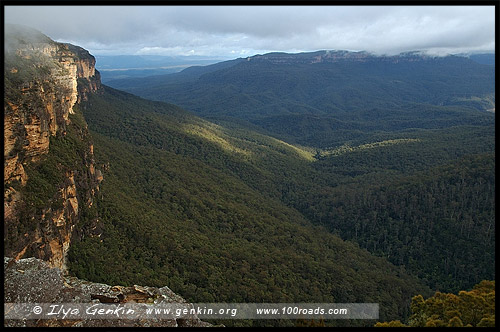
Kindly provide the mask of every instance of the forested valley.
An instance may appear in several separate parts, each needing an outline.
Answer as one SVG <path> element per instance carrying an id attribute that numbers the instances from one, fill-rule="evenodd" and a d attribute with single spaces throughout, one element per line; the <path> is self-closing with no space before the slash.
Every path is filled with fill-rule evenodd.
<path id="1" fill-rule="evenodd" d="M 455 57 L 434 60 L 406 54 L 401 61 L 369 59 L 360 65 L 353 62 L 308 64 L 308 55 L 289 57 L 280 54 L 244 61 L 240 59 L 205 67 L 194 67 L 173 75 L 109 82 L 116 88 L 105 86 L 77 106 L 70 118 L 76 128 L 89 128 L 97 166 L 104 174 L 92 207 L 83 208 L 79 236 L 73 238 L 68 255 L 68 270 L 78 278 L 117 285 L 168 286 L 190 302 L 258 302 L 297 303 L 301 302 L 380 303 L 380 321 L 416 322 L 415 295 L 430 298 L 436 291 L 450 293 L 471 289 L 484 280 L 495 280 L 495 114 L 487 111 L 494 106 L 494 67 Z M 26 169 L 32 183 L 23 191 L 42 206 L 50 196 L 51 179 L 55 176 L 48 165 L 78 163 L 74 151 L 80 137 L 70 129 L 65 136 L 51 137 L 52 152 Z M 325 323 L 334 326 L 374 326 L 376 321 L 333 320 Z M 295 325 L 289 321 L 231 321 L 227 325 Z M 428 324 L 446 324 L 452 316 Z M 83 236 L 97 231 L 100 236 Z M 143 99 L 132 92 L 158 101 Z"/>

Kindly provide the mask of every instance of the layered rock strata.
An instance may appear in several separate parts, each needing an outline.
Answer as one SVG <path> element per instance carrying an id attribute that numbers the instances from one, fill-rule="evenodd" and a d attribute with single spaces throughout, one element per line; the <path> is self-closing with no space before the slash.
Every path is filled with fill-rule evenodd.
<path id="1" fill-rule="evenodd" d="M 66 135 L 67 127 L 72 125 L 69 115 L 74 114 L 74 107 L 79 101 L 87 99 L 89 93 L 98 93 L 101 85 L 99 73 L 95 68 L 95 58 L 82 48 L 68 44 L 58 43 L 35 30 L 17 25 L 6 25 L 5 34 L 5 57 L 4 140 L 4 229 L 7 233 L 6 254 L 18 258 L 28 255 L 44 259 L 53 266 L 65 269 L 65 258 L 75 226 L 78 222 L 83 204 L 91 205 L 102 175 L 94 163 L 93 149 L 91 145 L 84 147 L 79 153 L 83 156 L 81 161 L 84 171 L 65 167 L 52 171 L 61 173 L 64 177 L 57 185 L 56 194 L 48 199 L 45 207 L 35 209 L 32 202 L 27 202 L 24 188 L 30 179 L 25 167 L 40 162 L 49 153 L 51 139 L 60 138 Z M 73 127 L 81 139 L 86 141 L 89 136 L 87 128 L 82 125 Z M 21 223 L 26 230 L 23 234 L 12 234 L 21 229 Z"/>

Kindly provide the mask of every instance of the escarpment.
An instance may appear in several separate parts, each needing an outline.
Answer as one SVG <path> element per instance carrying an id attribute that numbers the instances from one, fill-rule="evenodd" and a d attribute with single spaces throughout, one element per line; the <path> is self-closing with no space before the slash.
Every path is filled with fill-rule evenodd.
<path id="1" fill-rule="evenodd" d="M 96 164 L 92 139 L 80 108 L 80 103 L 87 101 L 90 94 L 98 94 L 102 92 L 99 72 L 95 68 L 95 58 L 87 51 L 77 46 L 55 42 L 39 32 L 30 28 L 14 25 L 5 25 L 5 44 L 4 84 L 5 88 L 4 109 L 4 283 L 4 302 L 9 304 L 30 303 L 76 303 L 93 305 L 97 303 L 131 303 L 158 304 L 175 302 L 187 304 L 185 300 L 166 287 L 159 288 L 135 285 L 130 287 L 112 286 L 85 281 L 68 275 L 67 256 L 70 245 L 89 237 L 101 237 L 103 227 L 96 212 L 100 197 L 99 186 L 104 179 L 102 170 L 107 170 L 109 166 Z M 159 318 L 101 319 L 28 319 L 21 316 L 5 320 L 5 326 L 33 327 L 38 326 L 84 326 L 88 327 L 121 326 L 211 326 L 195 317 L 166 319 Z"/>
<path id="2" fill-rule="evenodd" d="M 80 47 L 73 45 L 69 44 L 65 44 L 72 53 L 76 55 L 76 58 L 74 58 L 74 63 L 77 69 L 76 74 L 78 84 L 77 85 L 77 102 L 86 101 L 89 93 L 94 93 L 98 92 L 101 87 L 100 73 L 95 69 L 95 58 L 86 50 Z"/>
<path id="3" fill-rule="evenodd" d="M 100 93 L 100 76 L 95 67 L 95 58 L 85 50 L 76 46 L 55 42 L 36 30 L 16 25 L 5 25 L 5 53 L 4 76 L 5 95 L 4 102 L 4 208 L 5 254 L 14 258 L 35 257 L 47 261 L 51 266 L 65 269 L 65 257 L 72 238 L 77 231 L 81 233 L 91 228 L 98 234 L 97 217 L 88 217 L 102 177 L 94 159 L 92 142 L 84 119 L 78 109 L 78 103 L 86 99 L 89 93 Z"/>

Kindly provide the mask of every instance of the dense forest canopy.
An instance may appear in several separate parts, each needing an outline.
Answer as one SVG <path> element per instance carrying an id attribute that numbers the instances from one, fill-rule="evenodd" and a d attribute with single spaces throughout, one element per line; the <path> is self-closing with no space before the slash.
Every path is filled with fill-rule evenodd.
<path id="1" fill-rule="evenodd" d="M 105 96 L 93 96 L 82 109 L 94 137 L 97 159 L 109 166 L 97 209 L 106 226 L 101 240 L 85 239 L 71 248 L 70 257 L 72 271 L 81 277 L 117 283 L 167 284 L 191 301 L 336 301 L 359 302 L 373 299 L 381 304 L 381 317 L 409 317 L 408 301 L 416 294 L 431 295 L 426 288 L 453 291 L 468 289 L 481 280 L 494 278 L 494 174 L 494 124 L 458 126 L 441 129 L 415 129 L 396 132 L 378 132 L 369 144 L 365 138 L 342 149 L 321 149 L 291 144 L 248 129 L 240 124 L 216 125 L 191 115 L 175 106 L 144 100 L 106 87 Z M 422 293 L 413 288 L 421 282 L 425 283 Z M 417 278 L 409 281 L 408 273 Z M 396 283 L 401 291 L 394 293 Z"/>
<path id="2" fill-rule="evenodd" d="M 102 196 L 96 205 L 105 227 L 102 238 L 89 238 L 73 245 L 70 252 L 70 269 L 80 277 L 113 283 L 165 284 L 192 301 L 268 302 L 333 301 L 355 302 L 372 301 L 384 303 L 383 316 L 391 317 L 408 313 L 408 301 L 417 289 L 429 295 L 429 289 L 400 268 L 370 254 L 353 243 L 345 242 L 319 225 L 312 224 L 298 211 L 283 201 L 283 189 L 278 185 L 285 174 L 276 175 L 287 168 L 291 172 L 301 172 L 309 177 L 318 176 L 309 166 L 313 162 L 312 153 L 260 134 L 246 135 L 245 129 L 227 136 L 230 131 L 216 127 L 171 105 L 147 101 L 106 87 L 104 96 L 92 96 L 82 110 L 92 131 L 97 159 L 108 167 L 101 189 Z M 203 137 L 189 131 L 193 125 L 207 130 Z M 390 291 L 397 284 L 401 291 L 396 295 Z"/>

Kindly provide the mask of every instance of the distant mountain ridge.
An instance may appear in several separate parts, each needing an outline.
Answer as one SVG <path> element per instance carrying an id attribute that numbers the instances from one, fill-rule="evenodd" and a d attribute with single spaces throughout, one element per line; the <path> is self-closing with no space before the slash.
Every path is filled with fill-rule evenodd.
<path id="1" fill-rule="evenodd" d="M 410 128 L 442 128 L 452 125 L 476 123 L 485 117 L 483 111 L 495 108 L 495 82 L 494 67 L 478 63 L 465 57 L 455 56 L 436 57 L 416 52 L 408 52 L 393 56 L 378 56 L 365 52 L 331 51 L 318 51 L 298 54 L 272 53 L 237 59 L 203 67 L 193 67 L 172 75 L 110 81 L 110 86 L 150 99 L 173 103 L 213 121 L 244 121 L 260 128 L 267 133 L 294 143 L 324 147 L 342 143 L 346 136 L 342 136 L 342 131 L 360 130 L 364 132 L 380 130 L 402 130 Z"/>
<path id="2" fill-rule="evenodd" d="M 381 61 L 393 63 L 403 62 L 428 61 L 433 59 L 446 58 L 451 58 L 470 59 L 481 64 L 494 64 L 494 54 L 458 55 L 437 56 L 418 51 L 411 51 L 405 52 L 395 55 L 378 55 L 365 51 L 329 50 L 318 50 L 320 51 L 295 53 L 278 52 L 274 52 L 263 54 L 259 54 L 243 58 L 238 58 L 231 60 L 221 61 L 213 64 L 203 65 L 194 65 L 174 74 L 174 76 L 181 76 L 195 72 L 201 74 L 218 70 L 222 68 L 231 67 L 241 62 L 267 62 L 277 64 L 299 64 L 332 63 L 346 61 L 358 62 Z M 110 57 L 98 56 L 97 59 L 105 64 L 98 64 L 99 67 L 106 68 L 111 66 L 106 58 L 115 59 L 123 58 L 128 60 L 128 56 Z M 155 63 L 153 56 L 150 61 L 146 56 L 147 62 L 151 64 Z M 123 64 L 115 64 L 114 66 L 118 68 L 125 68 Z M 132 57 L 129 60 L 136 64 L 138 60 Z M 159 77 L 159 76 L 168 77 L 173 74 L 167 74 L 163 75 L 153 75 Z M 171 57 L 172 61 L 179 61 L 176 57 Z M 207 61 L 209 60 L 203 59 L 199 61 Z M 160 60 L 155 60 L 158 64 Z"/>
<path id="3" fill-rule="evenodd" d="M 395 63 L 403 61 L 407 61 L 411 62 L 416 61 L 422 61 L 437 58 L 437 56 L 428 55 L 424 53 L 417 51 L 406 52 L 391 56 L 387 55 L 378 55 L 365 51 L 357 51 L 357 52 L 342 50 L 321 50 L 321 51 L 297 53 L 295 54 L 291 53 L 275 52 L 262 55 L 257 55 L 246 58 L 247 61 L 266 61 L 277 64 L 279 63 L 298 64 L 329 63 L 333 63 L 343 61 L 361 62 L 376 61 L 383 61 Z"/>
<path id="4" fill-rule="evenodd" d="M 151 76 L 164 76 L 179 73 L 185 69 L 198 68 L 203 68 L 207 71 L 212 71 L 219 66 L 210 67 L 210 65 L 221 64 L 228 66 L 236 62 L 249 61 L 266 61 L 271 63 L 306 64 L 325 62 L 332 63 L 342 61 L 354 61 L 359 62 L 382 61 L 395 63 L 403 61 L 423 61 L 435 58 L 438 56 L 430 55 L 418 51 L 406 52 L 396 55 L 377 55 L 364 51 L 357 52 L 341 50 L 323 50 L 312 52 L 306 52 L 294 54 L 279 52 L 255 55 L 244 58 L 229 60 L 218 58 L 202 56 L 172 56 L 150 55 L 96 55 L 97 68 L 102 74 L 103 84 L 113 80 L 141 78 Z M 468 58 L 480 64 L 494 65 L 494 54 L 458 54 L 453 56 Z"/>

